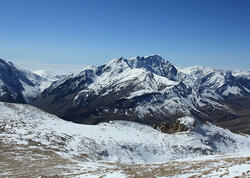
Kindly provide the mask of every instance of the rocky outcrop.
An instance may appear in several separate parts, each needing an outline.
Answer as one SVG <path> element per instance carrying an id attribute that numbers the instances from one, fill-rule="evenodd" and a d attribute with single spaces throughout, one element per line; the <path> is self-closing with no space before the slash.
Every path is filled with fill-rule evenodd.
<path id="1" fill-rule="evenodd" d="M 196 122 L 193 118 L 187 117 L 181 117 L 181 118 L 173 120 L 172 122 L 163 122 L 158 125 L 159 126 L 154 125 L 153 127 L 158 130 L 164 133 L 174 134 L 175 133 L 179 132 L 183 132 L 191 130 L 195 130 L 194 129 L 197 124 L 197 120 Z"/>
<path id="2" fill-rule="evenodd" d="M 172 134 L 178 132 L 188 131 L 189 129 L 188 127 L 182 124 L 180 124 L 180 123 L 178 120 L 174 122 L 171 124 L 166 123 L 168 122 L 162 122 L 159 126 L 153 127 L 156 129 L 164 133 L 167 133 Z"/>
<path id="3" fill-rule="evenodd" d="M 188 131 L 189 130 L 188 126 L 187 126 L 183 124 L 181 124 L 179 120 L 176 120 L 170 127 L 168 131 L 168 133 L 172 134 L 177 132 L 181 132 Z"/>

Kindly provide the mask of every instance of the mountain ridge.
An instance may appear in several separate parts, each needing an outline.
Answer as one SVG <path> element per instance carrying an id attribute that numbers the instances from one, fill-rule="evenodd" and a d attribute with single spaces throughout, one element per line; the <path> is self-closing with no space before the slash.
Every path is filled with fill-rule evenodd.
<path id="1" fill-rule="evenodd" d="M 236 112 L 232 110 L 226 101 L 234 97 L 242 97 L 249 96 L 250 83 L 247 77 L 240 75 L 232 75 L 236 74 L 230 71 L 216 70 L 203 70 L 196 68 L 189 74 L 183 72 L 166 60 L 157 55 L 153 55 L 145 57 L 137 57 L 126 59 L 121 57 L 112 60 L 106 64 L 95 67 L 94 66 L 88 67 L 77 73 L 70 75 L 63 79 L 55 82 L 41 94 L 35 102 L 34 105 L 58 116 L 66 120 L 70 120 L 78 123 L 95 124 L 112 120 L 119 120 L 119 117 L 124 116 L 125 120 L 138 122 L 150 125 L 161 125 L 162 122 L 166 123 L 171 122 L 182 115 L 193 116 L 201 120 L 217 121 L 227 117 L 233 118 L 239 116 Z M 54 104 L 51 108 L 49 103 Z"/>
<path id="2" fill-rule="evenodd" d="M 137 122 L 149 125 L 153 127 L 161 127 L 165 132 L 181 116 L 185 115 L 194 117 L 202 121 L 209 121 L 237 132 L 241 132 L 250 133 L 248 128 L 249 122 L 250 108 L 247 107 L 250 103 L 249 95 L 250 91 L 250 71 L 235 71 L 221 70 L 197 66 L 185 68 L 180 68 L 176 67 L 168 61 L 157 55 L 152 55 L 148 56 L 138 56 L 126 59 L 122 57 L 114 59 L 103 65 L 97 66 L 89 66 L 78 72 L 67 76 L 55 76 L 39 70 L 37 74 L 15 67 L 14 63 L 8 63 L 1 59 L 0 92 L 0 101 L 23 103 L 31 103 L 39 108 L 56 115 L 64 119 L 79 123 L 91 124 L 95 124 L 112 120 L 120 120 L 121 116 L 125 120 Z M 166 128 L 162 128 L 163 124 Z"/>

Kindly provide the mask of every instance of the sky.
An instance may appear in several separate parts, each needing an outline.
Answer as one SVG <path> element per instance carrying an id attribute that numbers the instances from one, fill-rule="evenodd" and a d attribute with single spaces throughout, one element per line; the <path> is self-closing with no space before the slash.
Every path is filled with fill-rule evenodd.
<path id="1" fill-rule="evenodd" d="M 46 68 L 52 68 L 70 70 L 76 70 L 87 65 L 101 65 L 116 57 L 146 56 L 152 54 L 157 54 L 168 60 L 176 66 L 181 67 L 199 65 L 212 67 L 216 68 L 250 70 L 250 0 L 244 0 L 0 0 L 0 57 L 31 69 Z"/>

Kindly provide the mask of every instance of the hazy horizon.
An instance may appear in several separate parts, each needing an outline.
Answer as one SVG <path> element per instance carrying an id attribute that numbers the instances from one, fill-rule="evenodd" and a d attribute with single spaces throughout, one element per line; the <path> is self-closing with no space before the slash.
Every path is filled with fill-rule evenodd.
<path id="1" fill-rule="evenodd" d="M 39 63 L 34 61 L 21 61 L 9 60 L 3 59 L 9 62 L 13 62 L 16 66 L 26 70 L 29 70 L 35 72 L 41 70 L 46 71 L 44 72 L 49 72 L 53 74 L 68 74 L 78 72 L 82 70 L 86 67 L 91 65 L 86 64 L 76 63 L 54 63 L 50 63 L 42 61 L 39 61 Z M 175 67 L 180 68 L 193 67 L 198 66 L 211 68 L 215 69 L 219 69 L 237 71 L 250 71 L 249 69 L 231 69 L 220 67 L 205 66 L 199 65 L 195 65 L 179 66 L 175 65 L 175 63 L 165 58 L 167 60 L 172 63 Z M 108 60 L 102 64 L 99 64 L 101 65 L 105 64 L 112 60 L 113 59 L 110 59 Z M 126 58 L 128 58 L 135 57 L 133 56 L 129 57 Z M 100 66 L 98 65 L 92 65 L 93 66 Z M 149 55 L 145 55 L 143 56 L 147 56 Z"/>

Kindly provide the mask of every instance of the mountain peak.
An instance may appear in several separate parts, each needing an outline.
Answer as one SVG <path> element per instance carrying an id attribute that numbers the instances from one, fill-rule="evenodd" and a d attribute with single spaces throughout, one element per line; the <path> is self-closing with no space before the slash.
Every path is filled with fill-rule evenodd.
<path id="1" fill-rule="evenodd" d="M 143 56 L 137 56 L 129 58 L 128 60 L 144 60 L 142 59 L 149 60 L 162 60 L 167 61 L 160 56 L 155 54 L 151 54 L 153 55 Z"/>
<path id="2" fill-rule="evenodd" d="M 153 54 L 154 55 L 144 56 L 137 56 L 133 58 L 129 58 L 127 61 L 127 62 L 131 67 L 132 68 L 143 68 L 149 71 L 158 75 L 166 77 L 171 80 L 175 80 L 177 75 L 177 69 L 168 61 L 162 58 L 161 56 Z"/>
<path id="3" fill-rule="evenodd" d="M 171 80 L 176 80 L 177 74 L 177 70 L 171 63 L 160 56 L 159 55 L 151 54 L 153 55 L 145 56 L 138 56 L 126 59 L 122 57 L 118 58 L 116 58 L 112 60 L 106 64 L 106 68 L 113 68 L 118 69 L 119 67 L 119 71 L 122 68 L 141 69 L 145 69 L 145 70 L 161 76 L 166 77 Z"/>

